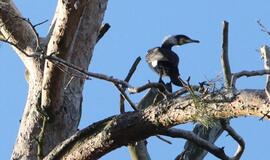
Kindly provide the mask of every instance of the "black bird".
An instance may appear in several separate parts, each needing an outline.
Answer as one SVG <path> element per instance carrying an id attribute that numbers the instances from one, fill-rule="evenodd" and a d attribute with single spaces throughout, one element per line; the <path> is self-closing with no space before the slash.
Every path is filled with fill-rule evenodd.
<path id="1" fill-rule="evenodd" d="M 199 41 L 198 40 L 194 40 L 184 35 L 174 35 L 176 36 L 171 36 L 164 40 L 164 41 L 161 46 L 162 47 L 156 47 L 149 50 L 146 56 L 146 60 L 149 65 L 155 72 L 159 74 L 160 78 L 159 77 L 159 82 L 165 83 L 162 80 L 162 76 L 169 76 L 172 83 L 175 85 L 182 87 L 184 82 L 181 80 L 178 68 L 179 61 L 179 57 L 178 56 L 172 49 L 173 46 L 178 46 L 189 43 L 199 43 Z"/>

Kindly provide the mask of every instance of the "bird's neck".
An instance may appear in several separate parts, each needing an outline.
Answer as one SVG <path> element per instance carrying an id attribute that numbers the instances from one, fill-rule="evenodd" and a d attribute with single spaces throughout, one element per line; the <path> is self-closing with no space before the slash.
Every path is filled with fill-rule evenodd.
<path id="1" fill-rule="evenodd" d="M 176 45 L 165 41 L 162 45 L 161 48 L 163 48 L 171 50 L 173 46 L 174 46 Z"/>

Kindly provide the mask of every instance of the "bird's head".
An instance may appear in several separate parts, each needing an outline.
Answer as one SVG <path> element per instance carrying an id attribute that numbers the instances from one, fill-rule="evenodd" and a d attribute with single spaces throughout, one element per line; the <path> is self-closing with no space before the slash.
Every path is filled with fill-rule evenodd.
<path id="1" fill-rule="evenodd" d="M 175 36 L 170 36 L 166 38 L 165 39 L 162 45 L 164 47 L 171 48 L 173 46 L 178 45 L 178 46 L 189 43 L 199 43 L 200 41 L 192 39 L 187 36 L 183 35 L 173 35 Z"/>

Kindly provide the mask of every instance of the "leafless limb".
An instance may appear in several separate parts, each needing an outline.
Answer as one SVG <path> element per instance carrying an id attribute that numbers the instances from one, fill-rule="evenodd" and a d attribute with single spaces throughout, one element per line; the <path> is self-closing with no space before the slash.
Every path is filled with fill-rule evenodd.
<path id="1" fill-rule="evenodd" d="M 121 104 L 119 105 L 124 105 L 123 100 L 122 102 L 121 98 L 125 98 L 122 100 L 126 99 L 130 105 L 135 111 L 139 109 L 137 107 L 127 95 L 125 92 L 125 89 L 121 88 L 119 85 L 115 84 L 115 85 L 120 92 L 121 93 L 120 98 L 120 102 Z M 137 66 L 139 63 L 141 59 L 142 58 L 138 57 L 137 58 L 134 62 L 126 78 L 125 79 L 126 82 L 128 82 L 135 71 Z M 157 138 L 169 144 L 173 144 L 171 142 L 165 139 L 158 135 L 156 135 Z M 121 111 L 120 113 L 122 113 Z"/>
<path id="2" fill-rule="evenodd" d="M 148 83 L 142 86 L 134 88 L 136 87 L 129 87 L 128 90 L 131 94 L 139 93 L 146 90 L 150 88 L 155 88 L 160 89 L 158 90 L 164 93 L 164 94 L 168 96 L 173 95 L 169 92 L 168 92 L 166 88 L 163 84 L 159 83 Z"/>
<path id="3" fill-rule="evenodd" d="M 197 124 L 193 129 L 192 133 L 193 133 L 200 138 L 201 138 L 212 144 L 214 144 L 214 143 L 222 133 L 223 131 L 222 127 L 216 123 L 212 128 L 207 128 L 201 124 Z M 195 143 L 191 141 L 188 140 L 185 144 L 184 147 L 184 149 L 181 154 L 177 156 L 175 160 L 180 160 L 179 157 L 185 157 L 185 159 L 196 159 L 201 160 L 205 157 L 208 152 L 207 150 L 200 147 Z"/>
<path id="4" fill-rule="evenodd" d="M 51 62 L 58 67 L 61 71 L 65 73 L 71 77 L 77 78 L 85 80 L 89 80 L 90 79 L 88 75 L 87 77 L 85 74 L 78 73 L 75 73 L 71 71 L 69 71 L 69 68 L 67 68 L 59 63 L 54 63 L 52 60 Z"/>
<path id="5" fill-rule="evenodd" d="M 128 145 L 128 149 L 130 153 L 131 159 L 140 159 L 149 160 L 150 158 L 150 156 L 147 150 L 146 141 L 147 140 L 142 140 L 134 143 L 132 143 Z M 134 62 L 125 79 L 126 82 L 130 82 L 129 81 L 131 77 L 135 71 L 137 66 L 142 58 L 138 57 L 137 58 Z M 120 113 L 123 114 L 124 114 L 125 110 L 124 103 L 125 98 L 121 95 L 120 96 Z M 142 109 L 138 106 L 137 107 L 138 109 Z M 167 142 L 167 140 L 163 139 L 162 140 Z M 157 136 L 155 137 L 159 138 L 159 136 Z"/>
<path id="6" fill-rule="evenodd" d="M 238 79 L 244 76 L 248 77 L 257 76 L 267 75 L 270 74 L 270 70 L 258 70 L 254 71 L 243 71 L 235 73 L 232 74 L 232 78 L 231 85 L 232 86 L 234 87 L 237 79 Z"/>
<path id="7" fill-rule="evenodd" d="M 171 144 L 173 143 L 168 140 L 158 135 L 156 135 L 156 137 L 164 142 L 166 142 L 167 144 Z"/>
<path id="8" fill-rule="evenodd" d="M 40 42 L 39 35 L 36 29 L 35 30 L 35 26 L 40 25 L 48 21 L 44 21 L 36 25 L 33 25 L 30 20 L 29 18 L 19 17 L 21 16 L 14 15 L 8 11 L 7 10 L 7 14 L 9 14 L 15 18 L 19 19 L 20 20 L 27 22 L 34 32 L 36 40 L 36 46 L 37 44 L 36 49 L 36 51 L 39 51 L 43 49 L 40 47 Z"/>
<path id="9" fill-rule="evenodd" d="M 181 89 L 174 92 L 175 95 L 180 96 L 184 94 L 188 93 L 188 90 L 184 89 L 186 88 L 181 88 Z"/>
<path id="10" fill-rule="evenodd" d="M 87 76 L 88 76 L 99 79 L 108 81 L 113 83 L 122 85 L 124 88 L 129 87 L 133 88 L 126 82 L 122 80 L 117 79 L 111 76 L 104 75 L 104 74 L 89 72 L 86 70 L 75 65 L 64 60 L 53 55 L 44 55 L 44 58 L 49 60 L 52 61 L 60 63 L 60 64 L 65 66 L 68 67 L 68 68 L 83 74 Z"/>
<path id="11" fill-rule="evenodd" d="M 138 110 L 136 106 L 132 101 L 127 95 L 124 90 L 125 89 L 123 89 L 117 84 L 115 84 L 115 85 L 120 92 L 121 94 L 127 101 L 130 105 L 135 111 Z"/>
<path id="12" fill-rule="evenodd" d="M 223 75 L 224 80 L 225 84 L 224 84 L 227 89 L 231 88 L 231 81 L 232 75 L 229 62 L 228 53 L 228 40 L 229 24 L 227 21 L 223 21 L 222 40 L 221 64 L 222 65 Z M 211 142 L 215 142 L 216 139 L 220 136 L 223 131 L 223 129 L 218 124 L 213 126 L 212 128 L 207 129 L 199 124 L 198 124 L 194 127 L 193 131 L 198 138 L 203 138 Z M 191 141 L 188 140 L 185 145 L 184 151 L 177 157 L 182 156 L 187 157 L 187 159 L 203 159 L 203 157 L 208 153 L 199 147 L 198 147 Z M 182 91 L 178 93 L 180 94 L 184 94 L 185 92 L 186 91 Z M 204 103 L 208 103 L 206 101 L 204 98 Z M 196 157 L 195 157 L 193 153 L 196 153 Z M 212 136 L 209 136 L 211 132 Z M 198 89 L 200 88 L 202 87 L 198 87 Z M 195 89 L 191 89 L 191 91 L 193 90 Z"/>
<path id="13" fill-rule="evenodd" d="M 11 44 L 9 45 L 13 46 L 20 51 L 26 56 L 28 57 L 39 58 L 41 56 L 43 56 L 38 52 L 36 52 L 30 55 L 27 53 L 16 44 L 12 42 L 9 41 L 8 38 L 6 39 L 0 39 L 0 41 L 5 42 L 3 43 Z"/>
<path id="14" fill-rule="evenodd" d="M 244 141 L 233 129 L 226 121 L 227 120 L 221 120 L 221 124 L 224 130 L 226 130 L 229 134 L 235 140 L 239 143 L 239 146 L 236 153 L 234 157 L 231 158 L 226 155 L 223 149 L 216 146 L 212 143 L 205 140 L 192 132 L 183 130 L 181 129 L 169 129 L 166 131 L 164 131 L 163 135 L 169 136 L 175 138 L 183 138 L 188 140 L 194 143 L 198 146 L 206 150 L 214 155 L 219 158 L 225 160 L 239 160 L 243 152 L 245 147 L 245 143 Z"/>
<path id="15" fill-rule="evenodd" d="M 162 129 L 169 128 L 176 125 L 193 121 L 191 117 L 196 114 L 196 108 L 190 103 L 191 99 L 186 97 L 171 98 L 166 102 L 153 105 L 141 111 L 133 112 L 129 112 L 116 116 L 108 118 L 105 120 L 96 123 L 79 132 L 81 136 L 69 143 L 65 149 L 56 147 L 48 156 L 55 155 L 61 152 L 60 156 L 66 155 L 66 156 L 78 153 L 86 157 L 99 158 L 113 149 L 125 145 L 128 143 L 144 139 L 150 136 L 163 133 Z M 240 93 L 234 101 L 230 103 L 216 104 L 215 103 L 207 105 L 207 112 L 217 119 L 250 115 L 248 116 L 263 116 L 262 112 L 269 111 L 269 103 L 265 102 L 264 91 L 252 90 L 242 91 Z M 93 136 L 93 134 L 97 135 L 102 135 L 108 143 L 105 144 L 101 141 L 99 136 Z M 224 155 L 223 149 L 216 147 L 216 152 L 220 153 L 220 155 Z M 85 150 L 82 149 L 89 146 L 89 149 Z M 191 138 L 197 138 L 197 135 L 190 137 Z M 224 156 L 219 158 L 230 159 Z M 82 143 L 80 139 L 84 141 L 88 143 Z M 60 159 L 58 156 L 54 159 Z M 101 129 L 105 127 L 107 129 Z M 256 99 L 252 98 L 256 97 Z"/>
<path id="16" fill-rule="evenodd" d="M 237 141 L 238 145 L 237 151 L 236 151 L 235 155 L 231 158 L 229 159 L 232 160 L 239 160 L 241 157 L 243 153 L 245 148 L 245 144 L 244 140 L 241 136 L 236 133 L 236 132 L 229 124 L 226 120 L 221 120 L 220 122 L 224 130 L 226 130 L 231 137 L 236 141 Z"/>
<path id="17" fill-rule="evenodd" d="M 258 120 L 263 121 L 263 119 L 268 118 L 270 117 L 269 112 L 270 114 L 270 111 L 268 111 Z"/>
<path id="18" fill-rule="evenodd" d="M 66 90 L 74 78 L 74 76 L 70 76 L 72 77 L 70 79 L 64 88 Z"/>
<path id="19" fill-rule="evenodd" d="M 126 83 L 127 82 L 130 80 L 136 69 L 141 60 L 141 57 L 137 57 L 129 71 L 125 79 Z"/>
<path id="20" fill-rule="evenodd" d="M 261 20 L 257 20 L 257 22 L 261 28 L 261 31 L 267 33 L 269 35 L 270 35 L 270 31 L 268 30 L 266 26 L 264 26 L 261 22 Z"/>
<path id="21" fill-rule="evenodd" d="M 124 81 L 129 82 L 129 80 L 130 80 L 138 65 L 141 60 L 141 57 L 137 57 L 128 73 Z M 125 112 L 124 103 L 124 98 L 121 94 L 120 97 L 120 113 L 124 113 Z M 124 90 L 125 92 L 125 89 Z"/>
<path id="22" fill-rule="evenodd" d="M 147 89 L 152 88 L 157 88 L 168 96 L 172 94 L 171 93 L 167 91 L 165 86 L 163 84 L 159 83 L 149 83 L 140 87 L 135 88 L 130 85 L 125 81 L 118 79 L 115 78 L 111 76 L 104 75 L 104 74 L 89 72 L 86 70 L 77 66 L 62 59 L 54 55 L 57 53 L 52 53 L 48 55 L 44 55 L 38 52 L 36 52 L 30 55 L 28 54 L 16 44 L 13 43 L 6 40 L 0 40 L 7 43 L 15 47 L 28 57 L 38 58 L 45 59 L 49 60 L 54 63 L 58 63 L 69 68 L 70 69 L 80 73 L 86 76 L 87 77 L 91 77 L 107 81 L 111 82 L 115 84 L 119 84 L 122 85 L 123 88 L 128 88 L 128 91 L 133 94 L 135 93 L 139 93 Z"/>
<path id="23" fill-rule="evenodd" d="M 230 87 L 231 81 L 231 71 L 229 62 L 228 53 L 228 37 L 229 23 L 227 21 L 223 21 L 223 38 L 222 45 L 221 62 L 223 70 L 225 86 L 226 88 L 230 88 L 231 86 Z"/>
<path id="24" fill-rule="evenodd" d="M 180 96 L 184 94 L 189 93 L 189 90 L 186 88 L 181 88 L 181 89 L 174 92 L 173 94 L 176 96 Z M 202 86 L 194 85 L 190 85 L 190 88 L 192 88 L 192 90 L 197 91 L 199 91 L 201 87 Z"/>
<path id="25" fill-rule="evenodd" d="M 47 22 L 48 22 L 48 18 L 47 20 L 45 20 L 34 25 L 33 26 L 34 28 Z"/>
<path id="26" fill-rule="evenodd" d="M 198 146 L 202 148 L 207 150 L 207 151 L 211 153 L 217 157 L 224 160 L 228 160 L 229 158 L 225 153 L 223 149 L 218 147 L 215 145 L 207 141 L 202 138 L 201 138 L 192 132 L 191 131 L 187 131 L 180 129 L 176 129 L 172 128 L 163 132 L 162 135 L 165 135 L 174 138 L 183 138 L 188 140 L 194 143 Z"/>
<path id="27" fill-rule="evenodd" d="M 165 86 L 161 84 L 157 83 L 150 83 L 141 87 L 135 88 L 131 86 L 125 81 L 114 78 L 111 76 L 104 75 L 102 74 L 89 72 L 83 69 L 56 56 L 54 55 L 57 53 L 51 53 L 47 55 L 41 54 L 40 52 L 36 52 L 30 55 L 28 54 L 16 44 L 11 42 L 7 40 L 0 40 L 7 43 L 15 47 L 22 52 L 25 56 L 30 57 L 45 59 L 49 60 L 55 63 L 58 63 L 69 68 L 70 69 L 78 72 L 87 76 L 93 77 L 99 79 L 105 80 L 113 83 L 122 85 L 123 88 L 130 88 L 128 89 L 134 93 L 138 93 L 145 90 L 149 88 L 157 88 L 165 92 L 166 96 L 167 95 L 171 94 L 167 91 Z M 21 17 L 15 16 L 15 18 L 18 18 L 27 22 L 32 28 L 35 33 L 38 46 L 36 47 L 39 47 L 40 42 L 38 33 L 35 29 L 34 25 L 27 19 Z M 99 37 L 97 41 L 102 38 L 105 33 L 107 32 L 111 25 L 107 24 L 103 24 L 105 25 L 100 29 L 100 33 Z"/>

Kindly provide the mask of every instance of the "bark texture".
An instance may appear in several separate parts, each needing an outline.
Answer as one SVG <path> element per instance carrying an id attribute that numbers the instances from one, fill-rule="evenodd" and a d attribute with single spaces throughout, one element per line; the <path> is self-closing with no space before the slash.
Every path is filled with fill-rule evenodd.
<path id="1" fill-rule="evenodd" d="M 22 16 L 11 0 L 0 1 L 0 39 L 13 45 L 16 52 L 23 62 L 29 75 L 29 91 L 17 139 L 12 155 L 12 159 L 41 159 L 45 156 L 45 160 L 72 159 L 97 159 L 119 147 L 129 145 L 130 151 L 134 154 L 133 159 L 150 159 L 145 143 L 145 139 L 151 136 L 164 133 L 167 129 L 176 125 L 196 121 L 202 110 L 197 105 L 203 104 L 204 114 L 215 119 L 232 118 L 242 116 L 255 116 L 270 119 L 269 100 L 269 77 L 267 77 L 266 95 L 263 90 L 247 90 L 239 91 L 233 100 L 226 100 L 223 95 L 207 95 L 195 103 L 196 95 L 183 97 L 171 94 L 167 97 L 157 96 L 158 90 L 152 88 L 146 97 L 137 106 L 140 110 L 110 117 L 91 125 L 80 131 L 76 132 L 81 116 L 82 93 L 84 81 L 87 77 L 82 72 L 87 72 L 107 5 L 107 0 L 59 0 L 51 27 L 46 38 L 40 38 L 29 21 Z M 28 55 L 39 54 L 54 55 L 66 62 L 81 69 L 79 71 L 62 64 L 58 61 L 45 60 L 44 56 L 32 58 Z M 127 82 L 99 74 L 101 79 L 110 81 L 117 85 L 119 81 L 125 87 L 130 86 Z M 233 85 L 238 77 L 245 75 L 259 75 L 258 72 L 236 73 Z M 218 137 L 221 130 L 212 133 L 212 128 L 205 138 L 215 140 L 211 137 Z M 269 61 L 266 62 L 265 69 L 261 74 L 269 73 Z M 191 155 L 204 156 L 206 152 L 201 151 L 200 153 L 191 153 Z M 223 52 L 227 54 L 227 48 L 224 44 Z M 230 77 L 232 73 L 228 70 L 225 74 Z M 44 114 L 50 119 L 44 122 Z M 270 48 L 265 48 L 268 53 Z M 231 83 L 227 80 L 227 86 Z"/>
<path id="2" fill-rule="evenodd" d="M 69 139 L 57 147 L 45 158 L 46 160 L 59 159 L 97 159 L 114 149 L 127 144 L 147 138 L 150 136 L 162 133 L 163 129 L 177 125 L 194 121 L 194 116 L 195 118 L 198 112 L 190 97 L 174 97 L 168 100 L 165 100 L 156 105 L 153 105 L 141 111 L 130 112 L 116 116 L 111 117 L 96 123 L 77 133 Z M 232 102 L 217 102 L 216 100 L 209 102 L 206 109 L 210 116 L 218 119 L 221 118 L 230 118 L 244 116 L 252 116 L 263 117 L 267 119 L 270 119 L 269 110 L 270 105 L 267 101 L 267 97 L 263 90 L 245 90 L 240 92 Z"/>
<path id="3" fill-rule="evenodd" d="M 80 120 L 81 112 L 82 94 L 84 79 L 74 78 L 65 90 L 66 85 L 72 76 L 59 69 L 59 64 L 53 64 L 51 62 L 29 57 L 19 50 L 22 50 L 29 55 L 40 51 L 38 47 L 37 35 L 29 23 L 21 18 L 22 16 L 12 2 L 0 2 L 1 38 L 9 41 L 15 44 L 19 49 L 15 49 L 18 54 L 24 63 L 30 75 L 28 96 L 18 135 L 11 159 L 37 159 L 38 137 L 42 128 L 43 117 L 39 110 L 45 110 L 50 118 L 45 129 L 42 147 L 44 156 L 58 144 L 75 133 Z M 107 4 L 107 0 L 83 0 L 79 1 L 75 0 L 67 0 L 61 1 L 59 0 L 53 24 L 51 27 L 50 32 L 46 40 L 48 43 L 41 49 L 48 55 L 53 53 L 63 59 L 84 69 L 88 68 L 101 24 Z M 60 66 L 62 69 L 67 70 L 67 68 Z"/>

